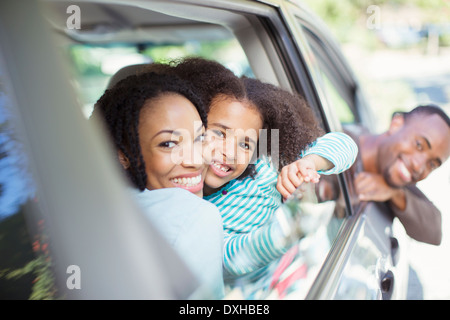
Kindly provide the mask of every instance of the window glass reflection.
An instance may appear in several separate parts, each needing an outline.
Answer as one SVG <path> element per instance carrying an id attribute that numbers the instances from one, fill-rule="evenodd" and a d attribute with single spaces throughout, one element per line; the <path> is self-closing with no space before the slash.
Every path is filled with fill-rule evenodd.
<path id="1" fill-rule="evenodd" d="M 286 201 L 279 210 L 282 210 L 289 214 L 283 216 L 290 217 L 289 221 L 285 221 L 285 225 L 291 229 L 292 245 L 284 255 L 270 264 L 264 272 L 255 279 L 240 279 L 232 283 L 228 283 L 228 297 L 233 298 L 258 299 L 304 299 L 324 262 L 346 216 L 346 207 L 340 192 L 337 176 L 321 176 L 321 180 L 318 184 L 304 183 L 297 191 L 293 199 Z"/>

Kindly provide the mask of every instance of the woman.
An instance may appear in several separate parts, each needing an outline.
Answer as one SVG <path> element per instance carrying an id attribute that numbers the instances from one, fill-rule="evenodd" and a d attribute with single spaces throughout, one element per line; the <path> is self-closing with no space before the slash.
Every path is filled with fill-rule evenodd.
<path id="1" fill-rule="evenodd" d="M 206 116 L 201 99 L 192 91 L 188 83 L 175 76 L 147 73 L 139 75 L 134 75 L 122 80 L 105 92 L 95 105 L 92 118 L 98 118 L 104 121 L 117 151 L 117 158 L 136 190 L 134 194 L 145 213 L 205 286 L 198 297 L 205 297 L 219 299 L 223 297 L 222 259 L 223 233 L 221 217 L 216 207 L 201 198 L 206 167 L 202 158 L 202 151 L 206 121 Z"/>

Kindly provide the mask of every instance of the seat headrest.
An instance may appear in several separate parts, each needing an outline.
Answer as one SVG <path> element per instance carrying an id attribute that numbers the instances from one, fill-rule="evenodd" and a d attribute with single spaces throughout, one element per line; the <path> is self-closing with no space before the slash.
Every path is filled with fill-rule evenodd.
<path id="1" fill-rule="evenodd" d="M 120 69 L 111 77 L 108 83 L 107 88 L 108 89 L 112 88 L 116 83 L 125 78 L 132 75 L 136 75 L 145 67 L 149 65 L 149 63 L 144 63 L 142 64 L 129 65 Z"/>

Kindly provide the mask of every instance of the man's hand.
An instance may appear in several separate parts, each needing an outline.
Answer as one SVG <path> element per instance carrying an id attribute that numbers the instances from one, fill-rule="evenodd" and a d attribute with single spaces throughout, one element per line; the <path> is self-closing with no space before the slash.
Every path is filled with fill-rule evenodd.
<path id="1" fill-rule="evenodd" d="M 360 172 L 356 177 L 354 181 L 355 183 L 356 191 L 361 201 L 373 201 L 380 202 L 391 201 L 395 205 L 401 210 L 404 210 L 406 206 L 406 201 L 404 193 L 402 189 L 394 188 L 390 187 L 385 181 L 382 175 L 366 172 Z"/>

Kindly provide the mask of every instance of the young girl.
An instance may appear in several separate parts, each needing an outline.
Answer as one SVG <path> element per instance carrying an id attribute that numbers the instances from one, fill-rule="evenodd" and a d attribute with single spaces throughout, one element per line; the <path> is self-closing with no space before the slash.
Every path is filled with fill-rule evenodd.
<path id="1" fill-rule="evenodd" d="M 126 78 L 104 93 L 95 106 L 92 117 L 103 120 L 111 137 L 118 155 L 118 160 L 134 186 L 139 191 L 135 195 L 144 212 L 167 240 L 185 261 L 190 269 L 206 286 L 208 298 L 223 298 L 222 254 L 223 242 L 223 230 L 220 214 L 216 207 L 201 198 L 206 167 L 203 161 L 201 152 L 206 124 L 206 116 L 202 102 L 186 82 L 174 76 L 147 73 Z"/>
<path id="2" fill-rule="evenodd" d="M 279 130 L 279 159 L 282 166 L 292 162 L 298 167 L 301 180 L 317 182 L 317 170 L 330 170 L 321 173 L 329 174 L 342 172 L 352 165 L 355 159 L 357 150 L 353 140 L 344 134 L 332 133 L 325 135 L 312 144 L 323 133 L 319 127 L 311 110 L 300 96 L 293 95 L 272 85 L 266 84 L 254 79 L 240 79 L 219 63 L 199 58 L 189 58 L 169 65 L 155 64 L 146 69 L 163 73 L 174 73 L 191 82 L 205 102 L 208 115 L 208 135 L 211 142 L 209 148 L 211 152 L 210 163 L 206 177 L 204 190 L 205 198 L 215 204 L 221 212 L 225 229 L 224 266 L 226 279 L 233 279 L 263 268 L 286 252 L 291 244 L 284 241 L 286 238 L 276 220 L 272 219 L 275 211 L 281 204 L 281 195 L 276 191 L 277 171 L 268 157 L 275 155 L 271 147 L 271 130 L 275 129 Z M 251 161 L 257 154 L 260 129 L 268 129 L 267 154 L 258 158 L 256 164 Z M 305 149 L 304 158 L 297 161 L 300 151 Z M 245 256 L 250 259 L 240 260 L 237 256 Z"/>
<path id="3" fill-rule="evenodd" d="M 292 244 L 283 233 L 277 220 L 273 220 L 275 211 L 281 206 L 281 197 L 276 188 L 278 172 L 271 160 L 275 155 L 271 147 L 272 143 L 268 142 L 266 155 L 260 155 L 253 168 L 250 164 L 243 173 L 232 160 L 234 150 L 229 150 L 225 144 L 216 139 L 215 147 L 223 157 L 214 158 L 205 178 L 205 198 L 215 204 L 221 212 L 226 234 L 224 253 L 225 279 L 230 281 L 253 272 L 251 279 L 255 279 L 265 271 L 264 267 L 285 253 Z M 243 78 L 246 89 L 247 98 L 251 105 L 237 107 L 237 102 L 232 100 L 214 99 L 208 112 L 208 132 L 213 131 L 216 137 L 229 138 L 225 136 L 233 131 L 222 128 L 248 128 L 252 119 L 257 119 L 258 112 L 263 115 L 262 128 L 279 129 L 279 160 L 282 167 L 290 163 L 294 172 L 293 176 L 300 181 L 318 182 L 317 171 L 323 174 L 333 174 L 341 172 L 349 168 L 356 158 L 357 148 L 352 139 L 345 134 L 335 133 L 324 135 L 311 145 L 321 132 L 311 110 L 300 96 L 292 94 L 275 86 L 253 79 Z M 241 144 L 246 138 L 234 135 L 243 153 L 254 150 L 256 146 L 251 144 Z M 251 174 L 256 171 L 255 179 Z M 298 150 L 304 150 L 300 155 Z"/>

